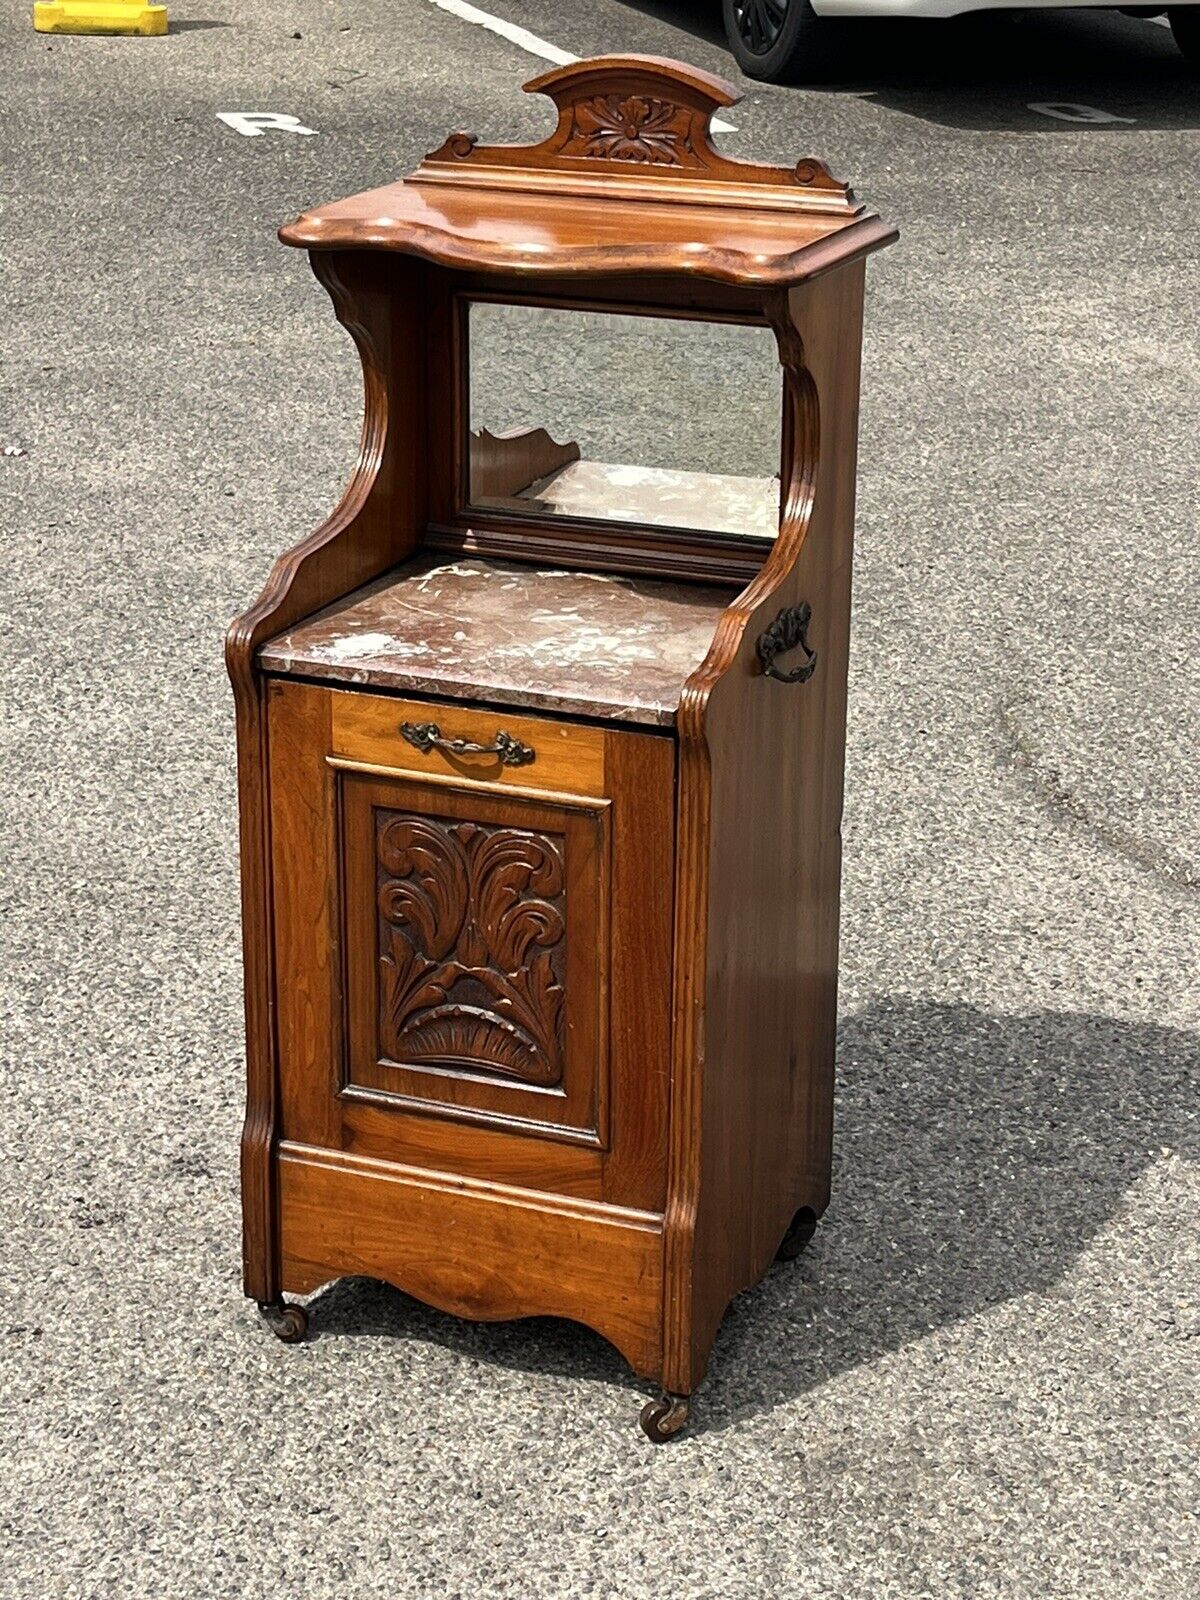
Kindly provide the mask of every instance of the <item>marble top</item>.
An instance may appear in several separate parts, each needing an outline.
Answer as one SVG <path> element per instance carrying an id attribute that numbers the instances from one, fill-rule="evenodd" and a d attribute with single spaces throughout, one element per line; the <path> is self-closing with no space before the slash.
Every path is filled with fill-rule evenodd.
<path id="1" fill-rule="evenodd" d="M 705 657 L 721 614 L 736 590 L 598 573 L 574 572 L 473 558 L 439 559 L 423 556 L 396 569 L 263 645 L 258 656 L 264 670 L 273 673 L 657 725 L 672 725 L 685 682 Z"/>

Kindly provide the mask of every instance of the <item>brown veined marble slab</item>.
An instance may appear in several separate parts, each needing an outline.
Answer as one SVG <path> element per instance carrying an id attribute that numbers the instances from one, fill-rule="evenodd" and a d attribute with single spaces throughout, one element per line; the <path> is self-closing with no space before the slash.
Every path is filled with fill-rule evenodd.
<path id="1" fill-rule="evenodd" d="M 262 646 L 259 661 L 267 672 L 652 724 L 672 724 L 685 681 L 705 657 L 721 614 L 737 591 L 596 573 L 574 572 L 468 558 L 453 560 L 422 558 L 398 568 Z"/>

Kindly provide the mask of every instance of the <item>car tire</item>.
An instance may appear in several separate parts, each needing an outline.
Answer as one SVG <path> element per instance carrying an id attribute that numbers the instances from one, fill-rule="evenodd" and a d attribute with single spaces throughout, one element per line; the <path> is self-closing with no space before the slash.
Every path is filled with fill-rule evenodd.
<path id="1" fill-rule="evenodd" d="M 817 81 L 827 76 L 837 61 L 837 28 L 817 16 L 808 0 L 722 0 L 723 20 L 730 47 L 742 72 L 748 77 L 779 83 Z"/>
<path id="2" fill-rule="evenodd" d="M 1200 68 L 1200 6 L 1169 7 L 1167 14 L 1176 43 L 1184 56 L 1193 67 Z"/>

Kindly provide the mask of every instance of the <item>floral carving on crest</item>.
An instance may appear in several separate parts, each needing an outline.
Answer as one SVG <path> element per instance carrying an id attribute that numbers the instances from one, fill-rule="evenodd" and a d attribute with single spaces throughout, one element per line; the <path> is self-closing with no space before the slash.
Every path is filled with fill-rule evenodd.
<path id="1" fill-rule="evenodd" d="M 678 165 L 690 148 L 693 113 L 669 101 L 649 96 L 612 94 L 578 101 L 574 108 L 574 124 L 568 153 L 594 158 L 637 163 Z"/>

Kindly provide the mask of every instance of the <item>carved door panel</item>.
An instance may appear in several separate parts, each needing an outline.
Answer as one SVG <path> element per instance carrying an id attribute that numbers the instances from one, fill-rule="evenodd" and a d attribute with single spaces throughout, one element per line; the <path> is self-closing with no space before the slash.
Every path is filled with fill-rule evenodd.
<path id="1" fill-rule="evenodd" d="M 350 771 L 341 779 L 341 835 L 343 862 L 347 1040 L 344 1095 L 486 1124 L 515 1120 L 605 1145 L 607 1054 L 603 1000 L 607 992 L 608 802 L 601 798 L 570 806 L 452 789 Z"/>

